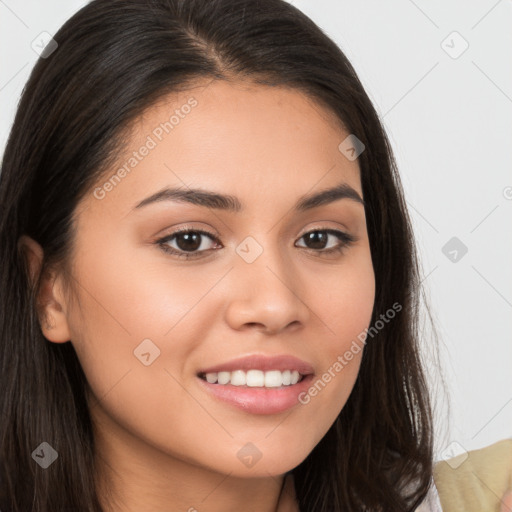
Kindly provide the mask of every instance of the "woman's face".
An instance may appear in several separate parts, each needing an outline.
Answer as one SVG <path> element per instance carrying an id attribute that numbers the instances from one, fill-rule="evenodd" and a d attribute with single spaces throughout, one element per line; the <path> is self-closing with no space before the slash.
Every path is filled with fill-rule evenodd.
<path id="1" fill-rule="evenodd" d="M 354 341 L 369 326 L 374 302 L 375 283 L 363 204 L 352 197 L 331 196 L 330 200 L 305 203 L 306 199 L 323 191 L 344 185 L 363 198 L 357 160 L 347 158 L 338 147 L 348 136 L 331 113 L 296 90 L 218 81 L 167 97 L 146 112 L 135 125 L 123 155 L 77 208 L 72 281 L 80 300 L 63 305 L 68 334 L 59 338 L 59 329 L 44 331 L 50 341 L 72 341 L 91 388 L 91 413 L 95 423 L 101 455 L 110 460 L 132 454 L 142 468 L 165 470 L 175 464 L 186 464 L 236 476 L 257 477 L 282 474 L 302 462 L 331 426 L 348 398 L 358 373 L 363 350 L 354 350 Z M 293 370 L 310 375 L 293 385 Z M 150 198 L 164 189 L 178 189 L 154 201 Z M 352 236 L 354 241 L 335 251 L 345 243 L 338 231 Z M 209 374 L 210 384 L 200 374 L 207 370 Z M 190 231 L 172 238 L 178 229 Z"/>

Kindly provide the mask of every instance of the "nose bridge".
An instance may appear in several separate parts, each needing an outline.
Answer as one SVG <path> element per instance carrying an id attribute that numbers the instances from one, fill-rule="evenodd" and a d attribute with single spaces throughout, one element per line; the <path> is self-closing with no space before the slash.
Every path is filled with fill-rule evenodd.
<path id="1" fill-rule="evenodd" d="M 292 322 L 305 322 L 308 314 L 307 307 L 300 297 L 299 282 L 294 274 L 293 265 L 289 264 L 287 256 L 269 234 L 261 244 L 255 237 L 248 237 L 241 242 L 236 249 L 237 255 L 233 276 L 235 289 L 231 297 L 228 310 L 228 320 L 234 328 L 238 328 L 247 323 L 264 325 L 269 330 L 276 331 L 284 328 Z"/>
<path id="2" fill-rule="evenodd" d="M 287 263 L 287 256 L 272 235 L 267 233 L 265 237 L 259 235 L 257 241 L 255 237 L 249 236 L 240 243 L 236 249 L 239 259 L 236 264 L 238 277 L 243 280 L 247 280 L 254 288 L 275 289 L 285 288 L 289 294 L 291 292 L 288 286 L 291 286 L 293 269 L 291 265 Z"/>

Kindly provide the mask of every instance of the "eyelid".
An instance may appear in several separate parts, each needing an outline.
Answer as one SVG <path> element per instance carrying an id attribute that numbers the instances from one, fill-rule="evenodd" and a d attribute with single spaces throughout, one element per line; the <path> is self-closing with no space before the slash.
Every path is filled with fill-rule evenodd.
<path id="1" fill-rule="evenodd" d="M 349 228 L 343 227 L 345 226 L 341 227 L 339 225 L 335 227 L 325 224 L 317 224 L 319 225 L 308 226 L 302 233 L 299 237 L 299 238 L 312 231 L 327 231 L 332 230 L 344 233 L 348 235 L 350 230 L 347 229 Z M 324 222 L 328 222 L 330 221 L 326 221 Z M 350 235 L 353 236 L 355 235 Z"/>
<path id="2" fill-rule="evenodd" d="M 159 241 L 172 239 L 173 237 L 182 233 L 192 232 L 199 233 L 206 235 L 219 242 L 220 235 L 212 230 L 211 231 L 207 229 L 201 227 L 197 227 L 189 225 L 187 225 L 172 229 L 168 234 L 156 238 L 155 242 L 159 242 Z"/>
<path id="3" fill-rule="evenodd" d="M 193 259 L 203 257 L 212 251 L 218 249 L 208 249 L 200 251 L 187 252 L 175 249 L 166 245 L 170 241 L 182 232 L 186 233 L 190 232 L 197 233 L 206 236 L 218 244 L 221 243 L 218 235 L 204 229 L 191 226 L 183 226 L 173 230 L 170 234 L 164 236 L 157 239 L 154 243 L 160 246 L 163 251 L 183 259 Z M 301 234 L 294 243 L 294 245 L 310 232 L 324 232 L 338 238 L 339 244 L 335 247 L 327 249 L 314 249 L 302 246 L 300 247 L 318 254 L 320 256 L 343 251 L 351 245 L 359 240 L 359 238 L 345 230 L 319 225 L 310 227 Z"/>
<path id="4" fill-rule="evenodd" d="M 197 233 L 206 236 L 216 243 L 220 243 L 219 237 L 215 234 L 205 229 L 191 226 L 183 226 L 173 230 L 172 232 L 159 238 L 153 243 L 159 246 L 165 252 L 182 259 L 193 259 L 202 257 L 204 254 L 217 249 L 209 249 L 200 251 L 192 252 L 181 251 L 168 246 L 167 243 L 174 239 L 178 235 L 183 232 L 186 233 L 190 232 Z"/>

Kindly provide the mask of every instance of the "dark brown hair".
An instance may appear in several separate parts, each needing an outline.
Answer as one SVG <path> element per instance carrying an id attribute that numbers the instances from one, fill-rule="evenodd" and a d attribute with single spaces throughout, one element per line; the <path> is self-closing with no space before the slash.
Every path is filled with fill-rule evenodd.
<path id="1" fill-rule="evenodd" d="M 413 511 L 426 495 L 432 475 L 433 441 L 430 399 L 420 358 L 418 321 L 421 285 L 413 232 L 391 148 L 381 122 L 356 73 L 338 46 L 304 14 L 284 0 L 94 0 L 69 19 L 54 36 L 59 48 L 38 60 L 24 89 L 3 158 L 0 179 L 0 465 L 5 509 L 19 512 L 102 511 L 94 483 L 94 440 L 85 395 L 87 382 L 71 343 L 51 344 L 41 333 L 36 307 L 37 284 L 31 287 L 27 266 L 16 242 L 25 233 L 44 248 L 43 271 L 69 263 L 74 235 L 72 217 L 79 202 L 119 154 L 126 127 L 159 98 L 201 80 L 249 80 L 258 84 L 293 87 L 333 111 L 349 132 L 361 140 L 366 148 L 358 158 L 376 286 L 372 325 L 396 302 L 403 308 L 373 339 L 368 338 L 355 387 L 335 423 L 304 461 L 292 471 L 301 512 Z M 59 452 L 58 462 L 43 471 L 30 455 L 45 440 Z"/>

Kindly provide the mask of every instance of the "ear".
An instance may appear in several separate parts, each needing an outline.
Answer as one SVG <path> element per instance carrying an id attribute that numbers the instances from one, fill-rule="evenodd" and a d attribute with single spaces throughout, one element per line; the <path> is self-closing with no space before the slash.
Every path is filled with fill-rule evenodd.
<path id="1" fill-rule="evenodd" d="M 41 329 L 45 337 L 50 341 L 57 343 L 63 343 L 70 340 L 70 330 L 68 325 L 62 275 L 51 271 L 46 271 L 41 278 L 40 288 L 37 293 L 37 310 Z M 23 234 L 18 241 L 18 248 L 23 255 L 26 261 L 32 286 L 36 285 L 42 267 L 44 252 L 40 245 L 35 240 Z"/>

